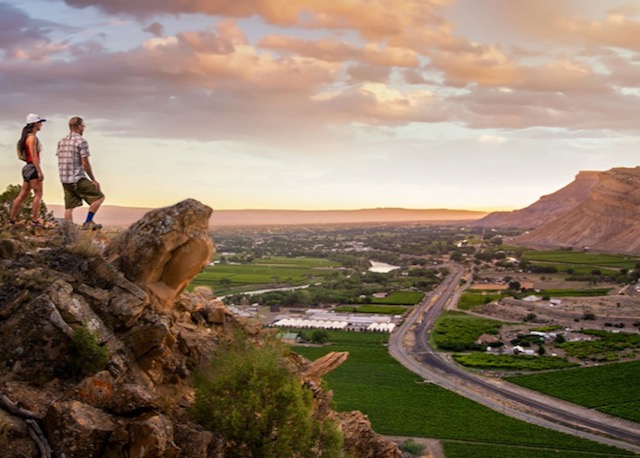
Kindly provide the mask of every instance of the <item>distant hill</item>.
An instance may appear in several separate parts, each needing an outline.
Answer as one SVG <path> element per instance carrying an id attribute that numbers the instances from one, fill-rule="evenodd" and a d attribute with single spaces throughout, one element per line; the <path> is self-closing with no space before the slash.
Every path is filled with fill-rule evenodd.
<path id="1" fill-rule="evenodd" d="M 470 224 L 477 227 L 524 228 L 536 228 L 561 216 L 572 210 L 591 196 L 591 191 L 598 183 L 603 172 L 595 171 L 580 171 L 572 183 L 551 194 L 543 196 L 536 202 L 525 208 L 508 212 L 494 212 Z"/>
<path id="2" fill-rule="evenodd" d="M 280 225 L 325 224 L 348 224 L 390 222 L 435 222 L 472 221 L 485 216 L 486 212 L 459 210 L 436 209 L 376 208 L 374 209 L 346 210 L 322 210 L 318 211 L 290 210 L 215 210 L 210 220 L 210 227 L 235 226 Z M 95 219 L 105 226 L 128 226 L 139 219 L 152 208 L 144 208 L 126 207 L 103 205 Z M 56 217 L 62 217 L 64 212 L 63 207 L 59 205 L 48 205 L 49 209 L 53 210 Z M 82 218 L 85 214 L 76 209 L 76 220 Z"/>
<path id="3" fill-rule="evenodd" d="M 509 243 L 540 248 L 553 248 L 566 247 L 599 251 L 636 254 L 640 253 L 640 167 L 634 168 L 616 168 L 600 173 L 598 183 L 592 187 L 587 198 L 572 209 L 529 232 L 510 240 Z"/>

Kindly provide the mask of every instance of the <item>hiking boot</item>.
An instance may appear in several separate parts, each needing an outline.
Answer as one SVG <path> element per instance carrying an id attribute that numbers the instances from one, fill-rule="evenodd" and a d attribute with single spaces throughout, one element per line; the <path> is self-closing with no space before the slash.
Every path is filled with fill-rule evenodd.
<path id="1" fill-rule="evenodd" d="M 82 224 L 82 230 L 98 230 L 102 228 L 102 225 L 97 223 L 93 221 L 89 221 Z"/>

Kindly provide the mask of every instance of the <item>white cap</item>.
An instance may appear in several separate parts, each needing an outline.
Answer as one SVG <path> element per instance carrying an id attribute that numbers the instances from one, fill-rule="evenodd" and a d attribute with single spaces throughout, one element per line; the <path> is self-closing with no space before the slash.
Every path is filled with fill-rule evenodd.
<path id="1" fill-rule="evenodd" d="M 26 116 L 26 123 L 29 124 L 47 121 L 39 115 L 34 113 L 31 113 Z"/>

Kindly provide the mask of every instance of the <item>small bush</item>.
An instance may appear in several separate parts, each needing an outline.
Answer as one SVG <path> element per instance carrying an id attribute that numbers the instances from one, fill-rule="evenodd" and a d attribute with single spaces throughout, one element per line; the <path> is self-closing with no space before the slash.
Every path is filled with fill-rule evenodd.
<path id="1" fill-rule="evenodd" d="M 311 337 L 311 341 L 314 343 L 319 344 L 323 344 L 327 342 L 329 338 L 329 336 L 328 332 L 324 329 L 317 329 L 312 332 Z"/>
<path id="2" fill-rule="evenodd" d="M 78 234 L 74 241 L 68 246 L 68 250 L 72 253 L 77 255 L 86 257 L 90 257 L 98 255 L 102 253 L 102 249 L 100 245 L 95 241 L 93 236 L 92 231 L 85 231 L 84 233 Z"/>
<path id="3" fill-rule="evenodd" d="M 70 347 L 70 361 L 67 369 L 72 377 L 84 377 L 92 375 L 103 369 L 108 361 L 108 348 L 100 345 L 96 336 L 86 326 L 82 326 L 74 330 L 73 338 Z"/>
<path id="4" fill-rule="evenodd" d="M 425 446 L 416 442 L 413 438 L 408 438 L 410 439 L 405 440 L 401 447 L 400 447 L 402 451 L 411 456 L 421 456 L 424 452 Z"/>
<path id="5" fill-rule="evenodd" d="M 223 434 L 228 445 L 224 455 L 230 458 L 267 457 L 331 458 L 339 455 L 342 448 L 342 435 L 335 423 L 326 419 L 313 418 L 313 396 L 311 391 L 303 387 L 298 377 L 288 365 L 283 353 L 284 349 L 275 341 L 267 341 L 260 347 L 256 347 L 243 336 L 237 336 L 234 342 L 220 345 L 207 367 L 196 374 L 195 381 L 196 392 L 195 401 L 191 412 L 195 420 L 208 430 Z"/>

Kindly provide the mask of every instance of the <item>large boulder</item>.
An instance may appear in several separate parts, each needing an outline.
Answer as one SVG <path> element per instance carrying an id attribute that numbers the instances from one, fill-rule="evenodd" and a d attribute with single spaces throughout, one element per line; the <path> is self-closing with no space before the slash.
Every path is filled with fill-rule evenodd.
<path id="1" fill-rule="evenodd" d="M 192 280 L 210 261 L 214 251 L 214 246 L 208 232 L 208 223 L 212 212 L 211 208 L 193 199 L 187 199 L 172 206 L 153 210 L 113 240 L 104 255 L 131 281 L 143 288 L 155 299 L 154 303 L 160 309 L 165 309 L 171 306 L 177 297 Z"/>
<path id="2" fill-rule="evenodd" d="M 53 449 L 60 455 L 64 453 L 67 458 L 82 458 L 102 456 L 107 448 L 109 440 L 117 427 L 108 414 L 99 409 L 82 403 L 78 401 L 55 402 L 49 409 L 44 420 L 45 429 L 48 433 L 48 439 Z"/>
<path id="3" fill-rule="evenodd" d="M 175 445 L 173 435 L 173 426 L 170 420 L 160 414 L 152 412 L 143 415 L 130 423 L 128 427 L 130 440 L 128 458 L 178 458 L 180 455 L 180 449 Z"/>

